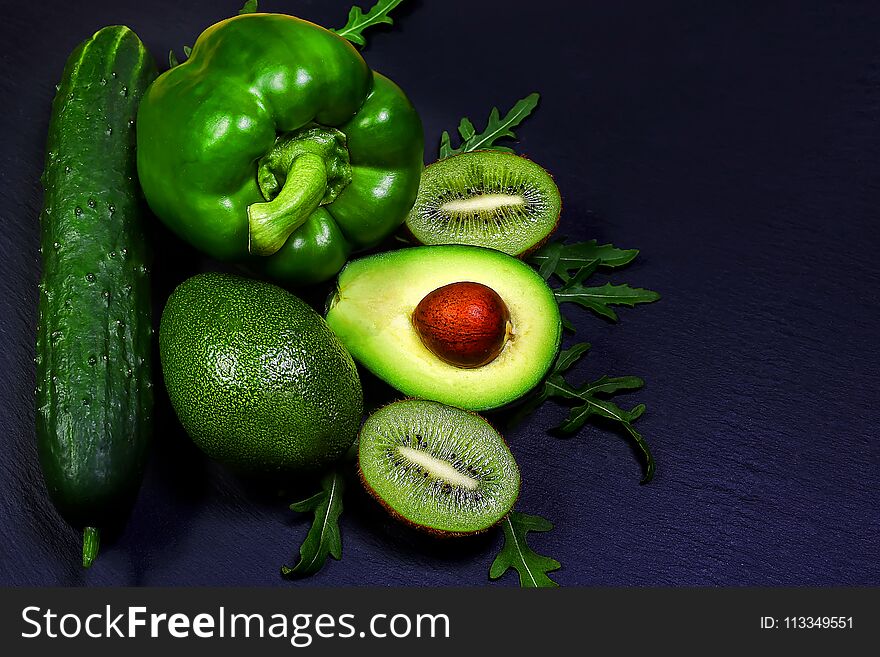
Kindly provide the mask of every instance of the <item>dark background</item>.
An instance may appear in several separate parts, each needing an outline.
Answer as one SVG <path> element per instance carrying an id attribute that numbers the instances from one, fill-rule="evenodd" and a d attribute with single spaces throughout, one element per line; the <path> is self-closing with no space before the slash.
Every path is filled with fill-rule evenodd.
<path id="1" fill-rule="evenodd" d="M 434 160 L 439 133 L 469 115 L 480 128 L 493 104 L 505 109 L 532 90 L 542 92 L 540 110 L 519 129 L 519 149 L 553 172 L 565 199 L 560 233 L 642 250 L 636 262 L 610 278 L 663 293 L 661 303 L 621 312 L 616 326 L 573 307 L 567 313 L 594 349 L 574 371 L 574 380 L 606 374 L 643 376 L 648 386 L 620 403 L 649 406 L 638 426 L 653 448 L 658 467 L 654 483 L 641 487 L 638 454 L 616 433 L 589 426 L 567 441 L 546 433 L 566 412 L 550 402 L 507 436 L 524 475 L 520 509 L 554 521 L 552 533 L 531 536 L 534 548 L 563 562 L 555 577 L 562 585 L 880 585 L 880 449 L 876 441 L 880 321 L 877 254 L 880 234 L 880 11 L 873 2 L 482 2 L 410 0 L 395 13 L 395 25 L 370 32 L 366 60 L 405 88 L 425 121 L 426 161 Z M 243 482 L 201 457 L 183 434 L 162 394 L 157 401 L 156 446 L 138 502 L 123 533 L 105 544 L 92 570 L 78 568 L 80 535 L 60 520 L 46 499 L 34 449 L 33 348 L 37 315 L 39 181 L 51 99 L 67 56 L 77 43 L 105 24 L 126 23 L 137 32 L 164 67 L 167 50 L 192 43 L 203 28 L 238 11 L 240 1 L 109 0 L 75 3 L 4 2 L 0 3 L 0 314 L 2 398 L 0 437 L 0 584 L 24 585 L 484 585 L 500 535 L 440 543 L 403 529 L 352 486 L 342 520 L 344 556 L 307 581 L 287 584 L 277 575 L 281 563 L 293 564 L 309 523 L 285 507 L 294 498 Z M 210 264 L 157 228 L 155 313 L 177 281 Z M 331 27 L 344 25 L 349 1 L 262 0 L 260 9 L 294 14 Z M 500 583 L 516 585 L 512 572 Z"/>

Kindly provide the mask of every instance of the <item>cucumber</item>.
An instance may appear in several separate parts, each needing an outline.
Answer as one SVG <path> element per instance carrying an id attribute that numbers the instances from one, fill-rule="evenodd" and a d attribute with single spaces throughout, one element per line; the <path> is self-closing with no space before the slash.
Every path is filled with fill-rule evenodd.
<path id="1" fill-rule="evenodd" d="M 43 183 L 45 203 L 40 217 L 41 231 L 42 277 L 39 286 L 39 319 L 36 347 L 36 430 L 39 460 L 49 495 L 62 517 L 83 532 L 83 566 L 89 566 L 97 553 L 100 528 L 117 524 L 129 509 L 139 488 L 151 433 L 152 392 L 150 375 L 151 317 L 145 208 L 136 175 L 135 124 L 138 101 L 157 73 L 156 64 L 135 33 L 125 26 L 105 27 L 79 45 L 69 57 L 52 106 Z"/>

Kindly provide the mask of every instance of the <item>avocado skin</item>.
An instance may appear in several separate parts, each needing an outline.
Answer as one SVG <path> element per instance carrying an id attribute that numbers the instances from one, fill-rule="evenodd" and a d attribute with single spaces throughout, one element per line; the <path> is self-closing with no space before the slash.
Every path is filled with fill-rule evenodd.
<path id="1" fill-rule="evenodd" d="M 159 339 L 161 367 L 169 397 L 183 428 L 209 457 L 243 470 L 311 470 L 336 460 L 353 444 L 363 413 L 363 392 L 353 359 L 318 314 L 301 299 L 275 285 L 228 274 L 204 272 L 184 281 L 171 295 L 162 314 Z"/>

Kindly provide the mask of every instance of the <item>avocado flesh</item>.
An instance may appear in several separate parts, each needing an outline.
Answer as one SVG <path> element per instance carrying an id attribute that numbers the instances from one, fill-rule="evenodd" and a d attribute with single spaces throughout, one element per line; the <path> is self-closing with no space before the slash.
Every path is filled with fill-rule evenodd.
<path id="1" fill-rule="evenodd" d="M 551 290 L 533 269 L 515 258 L 494 250 L 470 246 L 446 245 L 408 248 L 367 257 L 349 263 L 338 278 L 337 291 L 330 303 L 326 321 L 355 359 L 377 376 L 407 395 L 436 401 L 471 410 L 488 410 L 506 405 L 522 396 L 541 381 L 557 354 L 561 337 L 561 321 L 558 306 Z M 504 300 L 510 313 L 511 334 L 498 357 L 482 367 L 465 369 L 444 362 L 424 346 L 411 320 L 413 311 L 424 296 L 441 286 L 460 281 L 478 282 L 491 288 Z"/>

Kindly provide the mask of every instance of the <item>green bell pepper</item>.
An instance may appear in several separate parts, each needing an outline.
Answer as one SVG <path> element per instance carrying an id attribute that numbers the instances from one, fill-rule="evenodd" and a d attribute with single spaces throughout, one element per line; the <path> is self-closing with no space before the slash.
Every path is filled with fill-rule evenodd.
<path id="1" fill-rule="evenodd" d="M 278 14 L 247 14 L 227 19 L 208 28 L 199 36 L 187 61 L 165 72 L 153 82 L 142 99 L 137 118 L 137 155 L 139 180 L 150 209 L 181 238 L 216 259 L 241 263 L 277 280 L 296 285 L 332 279 L 353 251 L 375 247 L 403 222 L 416 197 L 423 164 L 423 134 L 420 119 L 407 97 L 394 83 L 370 69 L 352 44 L 326 29 L 295 17 Z"/>

